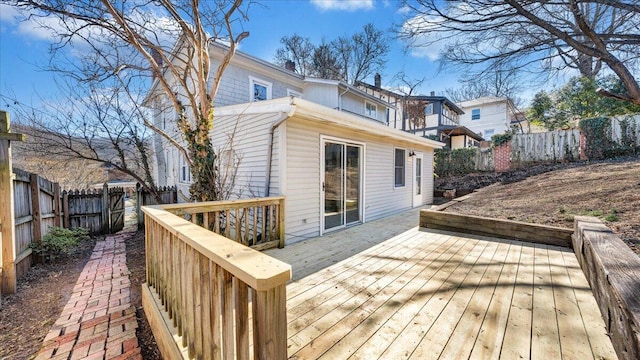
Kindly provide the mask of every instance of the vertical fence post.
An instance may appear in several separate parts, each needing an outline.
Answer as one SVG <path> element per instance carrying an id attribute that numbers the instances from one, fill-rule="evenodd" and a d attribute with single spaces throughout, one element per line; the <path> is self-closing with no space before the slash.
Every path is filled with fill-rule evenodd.
<path id="1" fill-rule="evenodd" d="M 109 200 L 108 187 L 107 183 L 103 183 L 102 202 L 102 233 L 107 235 L 110 231 L 109 213 L 110 207 Z"/>
<path id="2" fill-rule="evenodd" d="M 53 185 L 54 211 L 54 226 L 59 227 L 61 227 L 62 220 L 61 217 L 61 192 L 59 183 L 54 183 Z"/>
<path id="3" fill-rule="evenodd" d="M 62 200 L 63 222 L 63 227 L 68 229 L 71 228 L 70 220 L 69 205 L 69 199 L 68 192 L 66 189 L 64 192 L 63 190 Z"/>
<path id="4" fill-rule="evenodd" d="M 15 294 L 17 285 L 15 264 L 16 252 L 14 233 L 15 222 L 14 215 L 14 205 L 13 182 L 10 141 L 24 141 L 24 135 L 10 133 L 10 117 L 8 113 L 4 111 L 0 111 L 0 226 L 1 230 L 0 237 L 2 248 L 0 255 L 0 260 L 2 267 L 2 275 L 0 279 L 2 289 L 1 294 Z"/>
<path id="5" fill-rule="evenodd" d="M 142 186 L 138 182 L 136 185 L 136 202 L 137 226 L 138 230 L 139 230 L 143 229 L 144 225 L 144 215 L 141 209 L 141 208 L 144 204 L 143 198 L 144 194 Z"/>
<path id="6" fill-rule="evenodd" d="M 40 192 L 40 188 L 37 174 L 30 174 L 30 181 L 29 185 L 31 194 L 32 216 L 32 227 L 33 231 L 32 236 L 32 241 L 35 243 L 40 243 L 42 236 L 42 222 L 41 215 Z"/>

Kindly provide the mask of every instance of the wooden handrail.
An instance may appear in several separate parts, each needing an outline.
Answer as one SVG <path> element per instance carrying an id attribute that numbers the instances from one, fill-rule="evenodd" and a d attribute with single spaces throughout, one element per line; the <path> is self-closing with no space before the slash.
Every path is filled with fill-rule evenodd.
<path id="1" fill-rule="evenodd" d="M 286 198 L 283 195 L 278 197 L 256 198 L 219 201 L 214 201 L 194 203 L 185 203 L 173 204 L 157 205 L 161 208 L 177 215 L 199 213 L 215 211 L 250 207 L 264 205 L 277 205 Z"/>
<path id="2" fill-rule="evenodd" d="M 223 201 L 158 205 L 157 208 L 188 219 L 193 223 L 247 246 L 260 250 L 264 250 L 273 247 L 285 247 L 285 227 L 284 216 L 285 196 L 276 197 L 258 198 Z"/>
<path id="3" fill-rule="evenodd" d="M 290 265 L 206 229 L 168 211 L 159 205 L 142 207 L 145 217 L 145 234 L 147 254 L 147 283 L 143 289 L 143 304 L 152 328 L 165 358 L 179 356 L 193 358 L 248 358 L 252 352 L 256 359 L 285 359 L 287 355 L 286 310 L 286 283 L 291 277 Z M 249 332 L 253 332 L 253 342 L 250 341 Z M 175 334 L 170 331 L 175 327 Z"/>

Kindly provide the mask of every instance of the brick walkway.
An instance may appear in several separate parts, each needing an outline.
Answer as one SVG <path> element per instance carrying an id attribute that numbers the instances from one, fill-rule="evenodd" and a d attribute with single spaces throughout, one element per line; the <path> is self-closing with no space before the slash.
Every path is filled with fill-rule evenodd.
<path id="1" fill-rule="evenodd" d="M 131 303 L 129 273 L 126 263 L 125 240 L 132 236 L 132 232 L 106 236 L 106 240 L 97 242 L 90 259 L 85 266 L 61 315 L 47 335 L 36 359 L 142 359 L 136 336 L 137 321 L 134 308 Z"/>

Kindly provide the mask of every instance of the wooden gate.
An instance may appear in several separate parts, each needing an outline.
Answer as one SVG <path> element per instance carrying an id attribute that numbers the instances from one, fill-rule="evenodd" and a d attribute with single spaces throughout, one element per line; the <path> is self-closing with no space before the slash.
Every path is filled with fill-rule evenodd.
<path id="1" fill-rule="evenodd" d="M 125 206 L 125 193 L 123 188 L 113 188 L 108 190 L 108 203 L 110 224 L 109 229 L 109 233 L 116 233 L 124 228 Z"/>

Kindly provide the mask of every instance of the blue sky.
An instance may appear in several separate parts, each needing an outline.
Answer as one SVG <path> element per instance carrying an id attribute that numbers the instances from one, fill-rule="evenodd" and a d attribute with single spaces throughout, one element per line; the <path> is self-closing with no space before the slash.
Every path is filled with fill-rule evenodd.
<path id="1" fill-rule="evenodd" d="M 244 24 L 244 30 L 249 31 L 251 35 L 241 43 L 241 51 L 272 62 L 276 50 L 280 45 L 279 40 L 284 36 L 296 33 L 318 43 L 324 37 L 329 41 L 341 35 L 349 35 L 362 29 L 364 25 L 370 22 L 380 29 L 389 30 L 396 24 L 401 23 L 402 18 L 398 0 L 267 0 L 252 6 L 249 12 L 249 22 Z M 0 5 L 0 92 L 5 95 L 15 95 L 21 102 L 35 105 L 38 101 L 35 91 L 45 98 L 56 96 L 54 76 L 39 69 L 49 61 L 48 47 L 50 40 L 47 34 L 29 24 L 15 21 L 15 11 L 4 5 Z M 458 86 L 456 73 L 437 73 L 437 64 L 434 58 L 436 49 L 430 53 L 425 51 L 421 56 L 405 52 L 401 43 L 396 40 L 390 40 L 390 51 L 385 69 L 382 73 L 383 86 L 391 86 L 392 77 L 400 71 L 404 71 L 410 78 L 427 78 L 417 93 L 428 94 L 431 90 L 443 95 L 445 88 Z"/>

